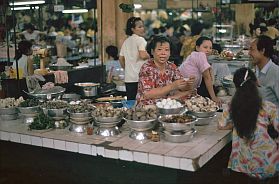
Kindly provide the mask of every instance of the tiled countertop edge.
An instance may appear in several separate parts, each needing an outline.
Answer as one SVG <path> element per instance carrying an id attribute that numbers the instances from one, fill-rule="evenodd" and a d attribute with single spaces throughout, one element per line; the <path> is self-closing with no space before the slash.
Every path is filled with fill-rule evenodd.
<path id="1" fill-rule="evenodd" d="M 0 140 L 36 146 L 66 151 L 95 156 L 102 156 L 106 158 L 117 159 L 128 161 L 133 161 L 146 164 L 154 165 L 176 169 L 191 171 L 195 171 L 200 167 L 196 167 L 195 163 L 191 159 L 174 157 L 157 154 L 148 153 L 137 151 L 133 151 L 113 148 L 109 147 L 105 147 L 106 142 L 102 143 L 98 145 L 88 144 L 81 143 L 64 140 L 60 140 L 51 138 L 47 138 L 39 136 L 8 132 L 4 131 L 0 131 Z M 224 144 L 228 144 L 226 140 L 222 140 L 217 144 L 221 144 L 213 151 L 217 153 L 221 149 L 222 149 Z M 200 159 L 201 163 L 199 163 L 200 166 L 204 165 L 207 161 L 206 159 Z M 210 159 L 206 155 L 205 158 Z"/>

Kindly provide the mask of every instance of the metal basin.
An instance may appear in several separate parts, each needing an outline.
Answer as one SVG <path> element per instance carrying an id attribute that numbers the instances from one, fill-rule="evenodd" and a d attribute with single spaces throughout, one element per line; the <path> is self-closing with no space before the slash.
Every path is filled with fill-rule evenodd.
<path id="1" fill-rule="evenodd" d="M 120 129 L 119 131 L 118 127 L 113 127 L 109 128 L 99 127 L 96 132 L 96 134 L 102 136 L 106 137 L 115 136 L 120 134 Z"/>
<path id="2" fill-rule="evenodd" d="M 182 106 L 183 107 L 169 109 L 159 108 L 158 109 L 159 113 L 162 114 L 167 114 L 165 115 L 170 114 L 180 114 L 184 112 L 185 108 Z"/>
<path id="3" fill-rule="evenodd" d="M 70 120 L 72 123 L 79 124 L 85 124 L 91 122 L 91 120 L 94 118 L 90 117 L 86 117 L 82 118 L 70 118 Z"/>
<path id="4" fill-rule="evenodd" d="M 194 136 L 195 135 L 197 131 L 194 129 L 191 130 L 186 132 L 180 132 L 172 133 L 174 132 L 163 131 L 163 134 L 166 141 L 176 143 L 181 143 L 190 141 Z"/>
<path id="5" fill-rule="evenodd" d="M 170 132 L 175 131 L 183 131 L 192 130 L 190 129 L 194 128 L 196 121 L 197 123 L 197 118 L 193 116 L 190 117 L 193 119 L 193 120 L 189 122 L 181 123 L 171 122 L 167 122 L 163 121 L 167 118 L 170 118 L 174 116 L 186 116 L 184 115 L 163 115 L 158 118 L 158 120 L 162 125 L 165 129 L 166 130 Z"/>
<path id="6" fill-rule="evenodd" d="M 17 119 L 18 115 L 16 114 L 8 114 L 4 115 L 0 115 L 0 119 L 6 121 L 14 120 Z"/>
<path id="7" fill-rule="evenodd" d="M 65 94 L 62 96 L 62 100 L 69 101 L 67 102 L 72 101 L 76 101 L 80 99 L 82 97 L 80 95 L 73 93 L 69 94 Z"/>
<path id="8" fill-rule="evenodd" d="M 149 120 L 143 121 L 139 121 L 129 120 L 124 118 L 126 121 L 128 125 L 132 130 L 141 131 L 145 131 L 150 130 L 154 127 L 156 123 L 156 119 Z"/>
<path id="9" fill-rule="evenodd" d="M 12 115 L 17 113 L 17 111 L 16 107 L 12 107 L 10 108 L 0 108 L 0 115 Z"/>
<path id="10" fill-rule="evenodd" d="M 67 115 L 67 109 L 65 108 L 61 108 L 63 109 L 47 109 L 48 116 L 53 117 L 66 117 Z"/>
<path id="11" fill-rule="evenodd" d="M 81 113 L 69 113 L 70 118 L 74 118 L 72 119 L 78 118 L 76 119 L 80 118 L 84 118 L 91 117 L 91 112 L 83 112 Z"/>
<path id="12" fill-rule="evenodd" d="M 95 117 L 95 119 L 96 121 L 105 123 L 120 122 L 122 118 L 123 117 L 114 116 L 116 117 L 103 117 L 97 116 L 99 117 Z"/>
<path id="13" fill-rule="evenodd" d="M 78 87 L 79 89 L 80 96 L 81 95 L 85 97 L 93 97 L 98 95 L 98 89 L 100 85 L 99 83 L 94 83 L 88 82 L 86 83 L 75 83 L 74 85 Z"/>
<path id="14" fill-rule="evenodd" d="M 210 124 L 212 121 L 216 116 L 215 114 L 214 116 L 206 118 L 198 118 L 196 124 L 194 125 L 198 126 L 201 126 Z"/>
<path id="15" fill-rule="evenodd" d="M 200 112 L 188 111 L 187 114 L 195 116 L 198 118 L 206 118 L 211 117 L 217 114 L 216 113 L 217 109 L 218 110 L 217 108 L 216 111 L 215 111 L 207 112 Z"/>
<path id="16" fill-rule="evenodd" d="M 83 133 L 87 131 L 88 124 L 82 125 L 75 124 L 71 124 L 70 128 L 68 129 L 72 132 L 81 133 Z"/>
<path id="17" fill-rule="evenodd" d="M 20 113 L 25 114 L 37 114 L 40 110 L 40 106 L 35 106 L 33 107 L 17 107 Z"/>

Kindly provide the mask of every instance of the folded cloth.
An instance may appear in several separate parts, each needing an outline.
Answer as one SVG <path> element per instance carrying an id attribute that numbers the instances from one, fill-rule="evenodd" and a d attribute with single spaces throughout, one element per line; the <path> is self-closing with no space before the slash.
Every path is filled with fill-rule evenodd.
<path id="1" fill-rule="evenodd" d="M 34 76 L 27 76 L 26 79 L 26 84 L 29 92 L 30 92 L 41 89 L 41 88 L 38 81 L 37 77 L 33 75 Z"/>
<path id="2" fill-rule="evenodd" d="M 68 75 L 67 71 L 63 71 L 59 70 L 54 72 L 55 79 L 55 83 L 60 84 L 68 83 Z"/>

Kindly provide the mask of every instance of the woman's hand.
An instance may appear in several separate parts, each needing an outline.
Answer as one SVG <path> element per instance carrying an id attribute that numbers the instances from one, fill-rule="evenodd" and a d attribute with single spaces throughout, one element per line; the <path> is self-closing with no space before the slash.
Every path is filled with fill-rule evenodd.
<path id="1" fill-rule="evenodd" d="M 192 76 L 188 79 L 190 80 L 186 80 L 187 84 L 186 86 L 186 90 L 193 90 L 194 86 L 195 78 L 196 77 Z"/>
<path id="2" fill-rule="evenodd" d="M 215 97 L 211 99 L 216 103 L 217 103 L 218 106 L 221 107 L 223 102 L 222 100 L 217 97 Z"/>
<path id="3" fill-rule="evenodd" d="M 175 90 L 184 89 L 187 85 L 187 81 L 186 81 L 183 79 L 179 79 L 175 81 L 172 83 L 172 88 Z"/>

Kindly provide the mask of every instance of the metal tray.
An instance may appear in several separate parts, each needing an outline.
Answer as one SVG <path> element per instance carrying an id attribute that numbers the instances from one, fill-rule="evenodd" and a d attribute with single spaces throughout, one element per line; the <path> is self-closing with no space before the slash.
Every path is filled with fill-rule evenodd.
<path id="1" fill-rule="evenodd" d="M 184 112 L 185 111 L 185 107 L 182 106 L 182 107 L 170 109 L 158 108 L 158 112 L 161 114 L 167 114 L 165 115 L 170 114 L 180 114 Z"/>
<path id="2" fill-rule="evenodd" d="M 64 93 L 66 89 L 60 86 L 54 86 L 54 87 L 48 90 L 42 90 L 44 89 L 37 90 L 30 92 L 29 93 L 24 91 L 26 93 L 31 97 L 35 98 L 48 99 L 55 98 L 60 96 Z"/>

